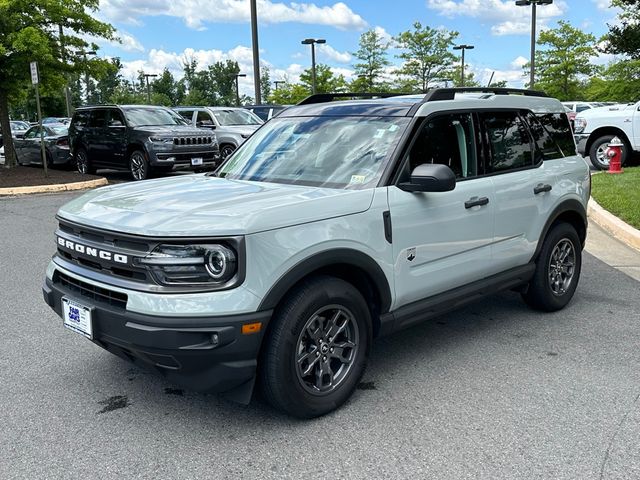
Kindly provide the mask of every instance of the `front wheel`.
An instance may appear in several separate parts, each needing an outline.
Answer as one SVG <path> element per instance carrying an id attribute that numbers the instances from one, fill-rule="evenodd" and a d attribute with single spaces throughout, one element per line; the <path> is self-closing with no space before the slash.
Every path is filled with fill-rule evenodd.
<path id="1" fill-rule="evenodd" d="M 596 139 L 591 146 L 589 150 L 589 155 L 592 165 L 599 170 L 609 170 L 610 159 L 607 154 L 608 145 L 614 137 L 614 135 L 605 135 Z M 621 138 L 624 144 L 622 151 L 621 163 L 624 165 L 626 162 L 630 148 L 627 142 Z"/>
<path id="2" fill-rule="evenodd" d="M 129 161 L 129 166 L 132 177 L 136 181 L 148 179 L 150 171 L 150 167 L 145 155 L 141 150 L 136 150 L 131 153 Z"/>
<path id="3" fill-rule="evenodd" d="M 353 393 L 365 370 L 371 341 L 371 317 L 367 305 L 359 291 L 349 283 L 333 277 L 319 276 L 306 281 L 287 296 L 272 320 L 273 324 L 262 355 L 260 379 L 265 396 L 271 405 L 291 415 L 301 418 L 314 418 L 334 410 L 343 404 Z"/>
<path id="4" fill-rule="evenodd" d="M 536 263 L 536 269 L 533 277 L 523 298 L 528 305 L 536 309 L 549 312 L 559 310 L 565 307 L 573 296 L 577 287 L 581 270 L 582 249 L 580 240 L 576 231 L 572 225 L 562 222 L 552 227 L 544 241 L 543 245 Z"/>
<path id="5" fill-rule="evenodd" d="M 227 159 L 236 149 L 236 147 L 230 144 L 225 144 L 220 147 L 220 156 L 223 161 Z"/>

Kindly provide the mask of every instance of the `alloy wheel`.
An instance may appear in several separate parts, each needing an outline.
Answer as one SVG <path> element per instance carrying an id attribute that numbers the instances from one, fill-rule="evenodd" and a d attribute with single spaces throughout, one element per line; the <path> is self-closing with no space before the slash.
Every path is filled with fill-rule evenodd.
<path id="1" fill-rule="evenodd" d="M 85 152 L 81 150 L 77 152 L 76 157 L 76 164 L 78 172 L 82 174 L 87 174 L 88 172 L 88 160 Z"/>
<path id="2" fill-rule="evenodd" d="M 130 168 L 132 176 L 136 180 L 144 180 L 147 175 L 147 169 L 146 162 L 142 154 L 138 152 L 134 152 L 131 157 L 130 162 Z"/>
<path id="3" fill-rule="evenodd" d="M 298 380 L 304 389 L 312 394 L 321 395 L 329 394 L 337 388 L 348 375 L 352 368 L 357 355 L 359 334 L 357 323 L 352 313 L 345 307 L 338 305 L 330 305 L 322 308 L 314 313 L 306 322 L 298 338 L 296 346 L 296 371 Z"/>
<path id="4" fill-rule="evenodd" d="M 234 147 L 229 145 L 225 145 L 221 150 L 220 153 L 221 159 L 224 160 L 228 157 L 235 151 Z"/>
<path id="5" fill-rule="evenodd" d="M 549 285 L 554 295 L 561 296 L 565 294 L 568 290 L 574 277 L 576 261 L 576 257 L 575 248 L 572 242 L 568 238 L 563 238 L 554 247 L 551 254 L 549 264 Z"/>
<path id="6" fill-rule="evenodd" d="M 610 159 L 607 154 L 608 147 L 608 143 L 604 143 L 598 147 L 596 151 L 596 157 L 599 163 L 604 166 L 608 167 L 610 163 Z"/>

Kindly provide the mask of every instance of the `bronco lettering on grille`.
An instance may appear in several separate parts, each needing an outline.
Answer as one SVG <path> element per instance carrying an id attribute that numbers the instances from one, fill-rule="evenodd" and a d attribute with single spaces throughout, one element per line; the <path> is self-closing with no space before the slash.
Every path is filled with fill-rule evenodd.
<path id="1" fill-rule="evenodd" d="M 57 237 L 57 241 L 58 245 L 66 249 L 74 251 L 87 256 L 98 258 L 104 260 L 122 264 L 128 264 L 128 256 L 90 247 L 65 239 L 61 237 Z"/>

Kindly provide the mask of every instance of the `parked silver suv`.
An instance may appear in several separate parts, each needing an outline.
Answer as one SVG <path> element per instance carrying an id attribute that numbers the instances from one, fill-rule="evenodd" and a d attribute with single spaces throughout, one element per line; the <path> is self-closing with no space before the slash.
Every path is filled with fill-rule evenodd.
<path id="1" fill-rule="evenodd" d="M 586 208 L 591 186 L 588 165 L 578 155 L 562 104 L 538 92 L 501 89 L 439 89 L 425 95 L 331 102 L 337 95 L 316 95 L 272 119 L 252 135 L 215 174 L 195 175 L 99 188 L 70 202 L 58 211 L 57 250 L 46 272 L 44 299 L 63 319 L 63 325 L 117 355 L 161 373 L 170 382 L 198 391 L 218 391 L 238 401 L 249 402 L 256 380 L 270 404 L 297 417 L 312 418 L 334 410 L 350 397 L 364 373 L 373 339 L 397 331 L 500 290 L 518 290 L 528 305 L 545 312 L 565 308 L 577 289 L 587 228 Z"/>
<path id="2" fill-rule="evenodd" d="M 173 108 L 192 125 L 201 128 L 214 129 L 219 146 L 221 159 L 225 160 L 232 153 L 258 128 L 263 124 L 263 121 L 255 114 L 243 108 L 227 107 L 178 107 Z"/>

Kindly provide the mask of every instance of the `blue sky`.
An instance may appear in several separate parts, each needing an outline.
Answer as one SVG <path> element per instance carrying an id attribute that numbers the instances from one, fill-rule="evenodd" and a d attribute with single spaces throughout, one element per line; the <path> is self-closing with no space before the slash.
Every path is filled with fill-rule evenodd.
<path id="1" fill-rule="evenodd" d="M 259 40 L 262 64 L 270 67 L 272 80 L 297 81 L 300 72 L 310 65 L 309 47 L 299 44 L 306 37 L 325 38 L 328 43 L 318 51 L 318 61 L 330 65 L 336 73 L 341 73 L 350 78 L 355 60 L 350 54 L 357 50 L 359 37 L 364 31 L 375 28 L 386 37 L 410 29 L 415 20 L 434 27 L 443 27 L 460 32 L 459 42 L 475 45 L 475 50 L 468 52 L 467 62 L 480 80 L 487 81 L 493 71 L 497 80 L 507 80 L 511 86 L 522 86 L 522 63 L 529 58 L 530 8 L 514 6 L 514 0 L 346 0 L 339 2 L 328 0 L 304 1 L 258 0 Z M 120 57 L 125 66 L 125 77 L 130 78 L 140 69 L 148 73 L 157 73 L 166 67 L 180 77 L 182 58 L 196 58 L 202 66 L 228 58 L 238 61 L 242 70 L 249 75 L 240 82 L 241 91 L 252 96 L 252 69 L 249 15 L 249 0 L 100 0 L 99 19 L 111 22 L 118 30 L 123 43 L 101 44 L 100 56 Z M 616 11 L 609 7 L 609 0 L 555 0 L 553 5 L 539 7 L 539 28 L 553 27 L 562 18 L 598 37 L 607 31 L 607 23 L 615 20 Z M 612 59 L 605 55 L 593 60 L 604 64 Z M 400 61 L 393 57 L 398 52 L 391 49 L 389 59 L 396 64 Z"/>

